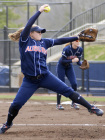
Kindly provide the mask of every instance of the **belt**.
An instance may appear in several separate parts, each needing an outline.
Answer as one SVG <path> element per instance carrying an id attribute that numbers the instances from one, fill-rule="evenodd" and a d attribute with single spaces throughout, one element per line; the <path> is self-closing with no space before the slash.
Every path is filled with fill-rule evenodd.
<path id="1" fill-rule="evenodd" d="M 33 76 L 25 75 L 26 78 L 33 80 L 37 80 L 43 77 L 45 75 L 43 74 L 35 76 Z"/>

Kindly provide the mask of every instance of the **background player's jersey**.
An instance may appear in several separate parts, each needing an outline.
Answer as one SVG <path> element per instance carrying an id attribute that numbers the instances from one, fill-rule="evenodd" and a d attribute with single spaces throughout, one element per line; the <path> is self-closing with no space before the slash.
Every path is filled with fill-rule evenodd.
<path id="1" fill-rule="evenodd" d="M 72 59 L 69 59 L 68 61 L 67 57 L 71 57 L 69 56 L 74 57 L 80 58 L 78 59 L 80 60 L 76 63 L 79 65 L 81 65 L 81 61 L 80 61 L 82 56 L 83 50 L 83 48 L 81 47 L 77 47 L 77 49 L 73 49 L 72 46 L 73 45 L 69 45 L 65 47 L 62 52 L 62 56 L 59 61 L 59 63 L 66 65 L 64 66 L 68 65 L 66 66 L 70 65 L 71 62 L 72 64 Z"/>

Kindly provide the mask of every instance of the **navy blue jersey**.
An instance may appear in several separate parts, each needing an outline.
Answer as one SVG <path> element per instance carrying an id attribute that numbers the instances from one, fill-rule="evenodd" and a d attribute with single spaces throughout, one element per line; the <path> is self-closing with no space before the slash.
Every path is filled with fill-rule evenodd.
<path id="1" fill-rule="evenodd" d="M 37 75 L 46 73 L 48 69 L 47 66 L 46 61 L 47 53 L 47 49 L 52 46 L 53 46 L 53 39 L 41 39 L 40 41 L 36 41 L 30 37 L 29 36 L 27 40 L 23 42 L 22 39 L 19 43 L 20 47 L 21 61 L 21 66 L 22 72 L 26 75 L 36 76 Z"/>
<path id="2" fill-rule="evenodd" d="M 67 64 L 68 64 L 72 63 L 72 59 L 67 59 L 68 56 L 75 56 L 80 59 L 79 60 L 77 63 L 79 65 L 81 65 L 81 61 L 80 61 L 82 56 L 83 50 L 83 48 L 81 47 L 77 47 L 77 49 L 73 49 L 72 46 L 73 45 L 69 45 L 65 47 L 62 52 L 62 56 L 59 61 L 58 63 L 61 63 L 66 65 Z M 69 65 L 67 65 L 67 66 L 68 66 Z"/>

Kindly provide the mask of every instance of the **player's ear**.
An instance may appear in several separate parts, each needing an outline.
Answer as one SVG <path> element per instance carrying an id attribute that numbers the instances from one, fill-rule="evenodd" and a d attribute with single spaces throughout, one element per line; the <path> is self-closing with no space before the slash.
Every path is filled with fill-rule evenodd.
<path id="1" fill-rule="evenodd" d="M 30 37 L 32 37 L 32 32 L 30 32 Z"/>

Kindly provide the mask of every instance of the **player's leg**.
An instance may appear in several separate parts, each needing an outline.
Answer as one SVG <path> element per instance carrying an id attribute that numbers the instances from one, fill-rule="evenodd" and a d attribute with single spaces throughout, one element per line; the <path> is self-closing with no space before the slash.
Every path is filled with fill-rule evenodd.
<path id="1" fill-rule="evenodd" d="M 77 91 L 77 84 L 76 77 L 73 66 L 72 65 L 69 67 L 68 68 L 66 71 L 66 75 L 71 85 L 71 87 L 75 90 L 73 91 Z M 75 110 L 79 110 L 79 105 L 77 104 L 73 101 L 71 103 L 71 107 L 77 109 Z"/>
<path id="2" fill-rule="evenodd" d="M 50 72 L 47 74 L 46 74 L 45 78 L 43 80 L 40 84 L 40 86 L 51 90 L 64 96 L 69 98 L 73 98 L 71 99 L 76 102 L 81 104 L 87 108 L 91 108 L 91 105 L 76 92 L 71 88 L 67 86 L 67 85 L 54 75 Z M 75 96 L 76 97 L 73 96 L 74 94 Z M 81 100 L 83 99 L 83 101 Z"/>
<path id="3" fill-rule="evenodd" d="M 65 70 L 63 66 L 59 64 L 57 64 L 56 70 L 58 78 L 64 82 L 65 82 Z M 64 110 L 64 108 L 61 104 L 61 94 L 58 94 L 57 92 L 57 102 L 56 109 L 60 110 Z"/>
<path id="4" fill-rule="evenodd" d="M 64 110 L 64 108 L 61 104 L 61 94 L 58 94 L 57 92 L 57 102 L 56 109 L 60 110 Z"/>
<path id="5" fill-rule="evenodd" d="M 5 133 L 5 131 L 6 131 L 11 127 L 13 123 L 12 123 L 14 119 L 18 114 L 18 113 L 21 108 L 33 94 L 36 90 L 37 90 L 38 86 L 37 84 L 32 84 L 34 83 L 30 82 L 30 80 L 26 78 L 25 79 L 24 77 L 23 82 L 17 94 L 10 107 L 9 108 L 8 114 L 7 121 L 2 127 L 1 129 L 0 127 L 0 135 L 1 133 Z"/>
<path id="6" fill-rule="evenodd" d="M 99 109 L 94 106 L 93 106 L 83 98 L 80 94 L 76 92 L 71 88 L 69 87 L 63 82 L 58 78 L 55 76 L 50 72 L 48 72 L 41 83 L 40 82 L 40 86 L 51 90 L 57 93 L 64 95 L 64 96 L 69 98 L 75 102 L 80 104 L 87 108 L 90 112 L 94 113 L 98 116 L 102 116 L 103 114 L 103 110 Z"/>

